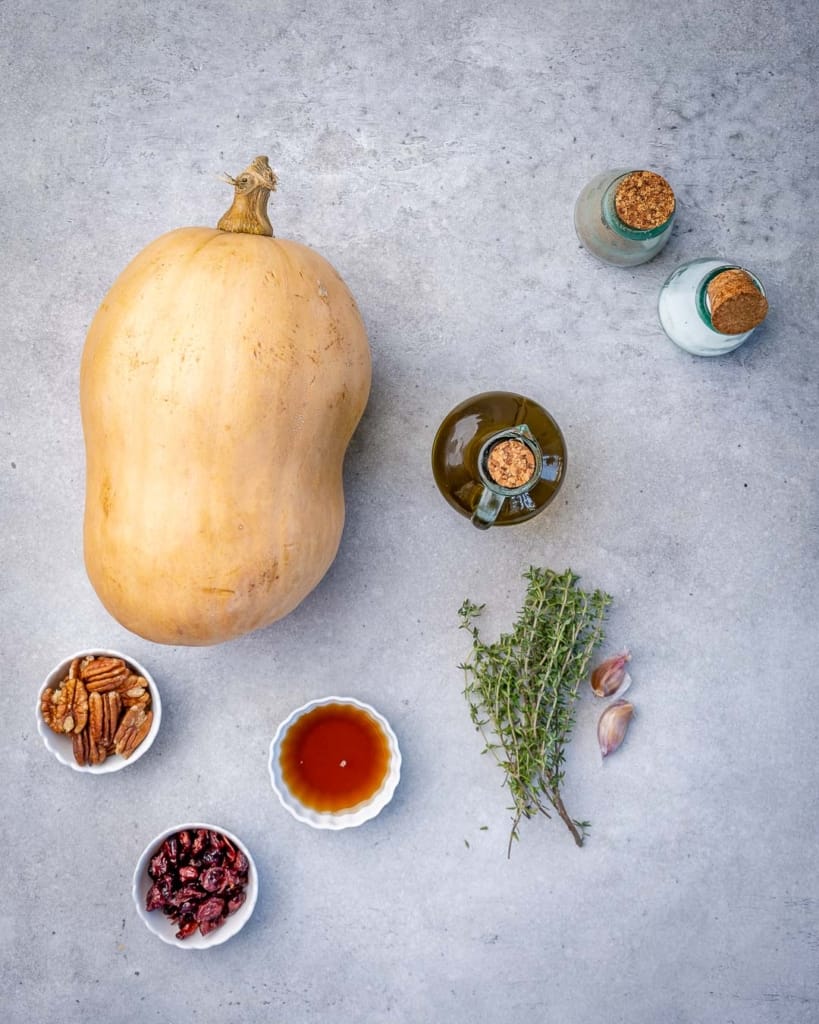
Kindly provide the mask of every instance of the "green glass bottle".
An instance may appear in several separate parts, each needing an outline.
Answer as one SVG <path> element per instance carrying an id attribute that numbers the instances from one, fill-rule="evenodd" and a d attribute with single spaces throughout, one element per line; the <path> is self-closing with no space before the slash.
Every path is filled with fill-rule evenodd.
<path id="1" fill-rule="evenodd" d="M 493 391 L 473 396 L 452 409 L 443 420 L 433 441 L 432 466 L 436 485 L 450 505 L 482 530 L 494 525 L 509 526 L 529 520 L 543 510 L 553 499 L 561 486 L 566 468 L 566 448 L 560 428 L 546 410 L 532 399 L 511 392 Z"/>

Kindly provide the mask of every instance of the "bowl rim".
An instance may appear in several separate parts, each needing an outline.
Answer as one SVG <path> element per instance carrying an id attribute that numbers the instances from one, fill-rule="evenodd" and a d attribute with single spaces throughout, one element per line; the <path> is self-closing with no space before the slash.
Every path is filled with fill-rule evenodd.
<path id="1" fill-rule="evenodd" d="M 46 748 L 58 762 L 78 772 L 88 774 L 108 774 L 119 771 L 135 763 L 150 749 L 158 733 L 162 715 L 162 707 L 159 689 L 153 676 L 137 659 L 118 650 L 100 647 L 91 647 L 77 652 L 59 661 L 44 678 L 38 690 L 35 712 L 38 732 Z M 147 681 L 151 697 L 152 722 L 148 734 L 128 759 L 116 754 L 109 755 L 100 765 L 79 765 L 74 759 L 70 740 L 55 733 L 45 723 L 41 709 L 42 692 L 57 682 L 75 659 L 89 656 L 108 656 L 122 659 Z"/>
<path id="2" fill-rule="evenodd" d="M 396 736 L 387 719 L 371 705 L 356 698 L 347 696 L 331 695 L 325 697 L 312 699 L 292 711 L 278 726 L 270 743 L 268 759 L 268 771 L 272 787 L 283 807 L 297 820 L 314 828 L 324 830 L 339 830 L 359 826 L 373 819 L 390 803 L 401 777 L 402 757 Z M 386 738 L 390 754 L 390 761 L 381 786 L 369 799 L 351 808 L 336 812 L 317 811 L 302 804 L 292 793 L 282 777 L 279 767 L 279 756 L 282 742 L 290 728 L 302 717 L 318 707 L 332 704 L 351 705 L 364 711 L 376 721 Z"/>
<path id="3" fill-rule="evenodd" d="M 187 950 L 204 950 L 223 944 L 239 932 L 251 917 L 257 903 L 259 886 L 258 870 L 254 859 L 246 843 L 231 831 L 223 826 L 205 822 L 187 821 L 166 829 L 159 833 L 145 846 L 135 866 L 131 889 L 133 901 L 138 915 L 148 930 L 166 944 Z M 249 868 L 245 902 L 235 913 L 227 918 L 225 924 L 204 936 L 198 932 L 185 939 L 177 939 L 175 933 L 176 926 L 166 918 L 164 914 L 145 910 L 144 897 L 152 883 L 147 868 L 150 858 L 160 844 L 170 836 L 180 831 L 206 829 L 217 832 L 227 838 L 247 857 Z"/>

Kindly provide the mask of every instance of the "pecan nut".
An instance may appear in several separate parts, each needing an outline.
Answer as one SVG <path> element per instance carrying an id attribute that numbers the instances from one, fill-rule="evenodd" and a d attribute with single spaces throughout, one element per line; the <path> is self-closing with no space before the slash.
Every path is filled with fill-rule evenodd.
<path id="1" fill-rule="evenodd" d="M 90 755 L 89 746 L 89 730 L 86 728 L 79 733 L 73 734 L 73 753 L 76 763 L 82 767 L 88 764 Z"/>
<path id="2" fill-rule="evenodd" d="M 103 724 L 102 741 L 108 754 L 114 752 L 114 739 L 122 710 L 122 700 L 118 691 L 111 691 L 102 695 L 103 699 Z"/>
<path id="3" fill-rule="evenodd" d="M 55 687 L 47 687 L 41 695 L 40 708 L 43 720 L 52 731 L 71 739 L 75 761 L 81 766 L 102 764 L 108 756 L 116 753 L 127 759 L 144 739 L 152 725 L 151 696 L 148 682 L 121 658 L 89 655 L 72 661 L 65 678 Z"/>
<path id="4" fill-rule="evenodd" d="M 121 720 L 114 739 L 115 753 L 127 759 L 142 742 L 149 732 L 153 718 L 153 711 L 145 709 L 142 705 L 136 705 L 127 709 Z"/>
<path id="5" fill-rule="evenodd" d="M 89 692 L 98 692 L 102 693 L 117 689 L 123 684 L 130 674 L 128 667 L 122 659 L 105 656 L 85 658 L 80 667 L 80 674 Z"/>
<path id="6" fill-rule="evenodd" d="M 89 712 L 87 733 L 88 737 L 88 764 L 97 765 L 103 763 L 107 756 L 107 747 L 104 741 L 104 706 L 103 695 L 97 692 L 91 692 L 89 696 Z"/>
<path id="7" fill-rule="evenodd" d="M 121 692 L 128 689 L 136 687 L 147 687 L 147 680 L 143 677 L 132 672 L 120 683 L 118 688 Z"/>
<path id="8" fill-rule="evenodd" d="M 41 699 L 41 710 L 45 723 L 55 732 L 62 734 L 80 733 L 85 727 L 88 716 L 88 694 L 82 680 L 69 677 L 62 681 L 56 689 L 46 688 Z"/>
<path id="9" fill-rule="evenodd" d="M 128 680 L 128 686 L 122 688 L 118 691 L 121 696 L 123 707 L 128 708 L 136 705 L 147 706 L 150 702 L 150 694 L 148 690 L 147 680 L 142 677 L 134 676 L 130 676 Z"/>
<path id="10" fill-rule="evenodd" d="M 122 659 L 105 655 L 98 656 L 90 655 L 83 659 L 80 668 L 80 674 L 84 681 L 87 681 L 112 670 L 119 670 L 125 667 L 125 663 Z"/>
<path id="11" fill-rule="evenodd" d="M 55 728 L 54 723 L 53 706 L 53 702 L 55 695 L 55 690 L 49 687 L 44 690 L 41 696 L 40 705 L 41 714 L 46 725 L 57 733 L 62 731 Z"/>

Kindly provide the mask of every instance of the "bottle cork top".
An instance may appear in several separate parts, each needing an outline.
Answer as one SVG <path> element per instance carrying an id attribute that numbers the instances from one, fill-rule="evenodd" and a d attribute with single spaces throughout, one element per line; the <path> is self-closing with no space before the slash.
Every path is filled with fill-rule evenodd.
<path id="1" fill-rule="evenodd" d="M 653 230 L 665 224 L 675 211 L 675 196 L 670 184 L 660 175 L 650 171 L 641 170 L 629 173 L 621 181 L 617 187 L 614 201 L 616 214 L 625 225 L 634 230 Z"/>
<path id="2" fill-rule="evenodd" d="M 768 308 L 767 300 L 746 271 L 735 267 L 717 274 L 707 285 L 707 294 L 712 324 L 715 330 L 723 334 L 738 334 L 748 332 L 762 322 L 767 314 Z"/>
<path id="3" fill-rule="evenodd" d="M 508 439 L 500 442 L 492 447 L 487 458 L 486 468 L 489 476 L 499 486 L 509 489 L 514 489 L 524 486 L 533 476 L 535 469 L 535 457 L 528 447 L 522 442 L 514 439 Z"/>

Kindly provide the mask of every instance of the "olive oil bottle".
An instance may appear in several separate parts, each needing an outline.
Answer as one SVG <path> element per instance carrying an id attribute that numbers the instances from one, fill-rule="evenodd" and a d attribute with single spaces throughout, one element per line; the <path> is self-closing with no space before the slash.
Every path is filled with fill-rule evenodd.
<path id="1" fill-rule="evenodd" d="M 436 485 L 450 505 L 481 530 L 493 525 L 506 526 L 521 523 L 534 517 L 552 501 L 561 486 L 566 468 L 565 442 L 557 423 L 541 405 L 529 398 L 512 392 L 494 391 L 473 396 L 452 409 L 443 420 L 433 441 L 432 466 Z"/>

